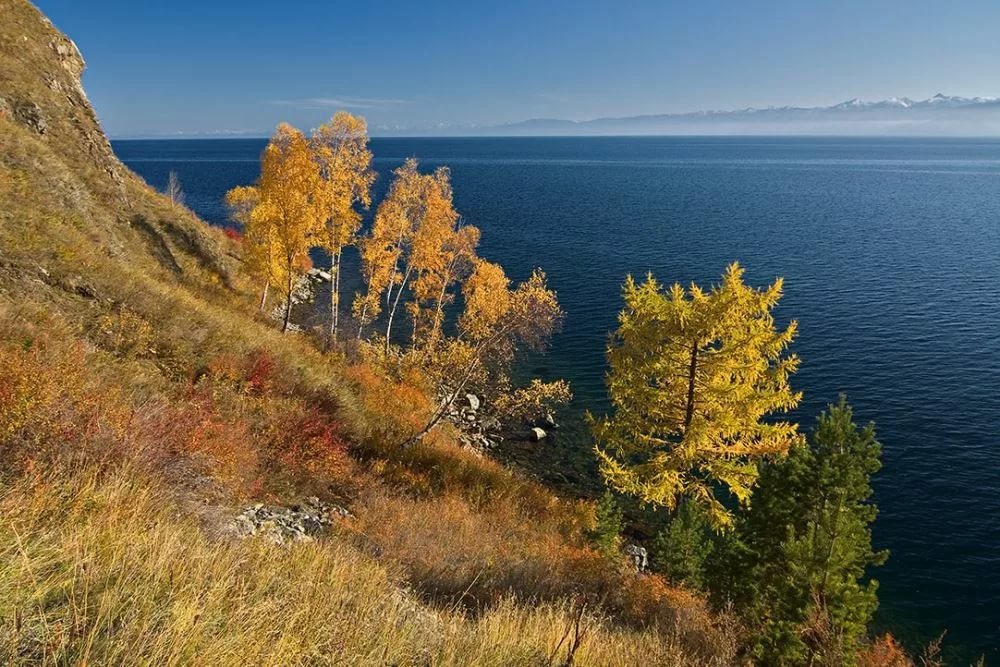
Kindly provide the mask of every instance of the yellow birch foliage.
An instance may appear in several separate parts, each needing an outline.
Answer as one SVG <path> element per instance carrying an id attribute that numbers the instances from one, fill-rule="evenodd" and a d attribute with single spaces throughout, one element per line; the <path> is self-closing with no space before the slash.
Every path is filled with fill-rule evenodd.
<path id="1" fill-rule="evenodd" d="M 314 133 L 311 140 L 314 157 L 319 165 L 322 188 L 316 193 L 326 215 L 316 233 L 320 246 L 328 252 L 331 258 L 331 307 L 330 336 L 335 339 L 338 324 L 340 283 L 340 261 L 343 248 L 354 243 L 355 236 L 361 224 L 361 215 L 356 206 L 368 207 L 371 203 L 371 188 L 377 174 L 371 168 L 372 154 L 368 147 L 367 125 L 364 119 L 342 111 L 335 114 L 330 122 L 319 127 Z"/>
<path id="2" fill-rule="evenodd" d="M 401 267 L 418 223 L 423 213 L 422 182 L 415 159 L 411 158 L 394 171 L 394 178 L 388 193 L 378 207 L 370 234 L 360 245 L 363 272 L 367 283 L 367 293 L 357 295 L 354 305 L 354 314 L 362 328 L 376 319 L 382 311 L 381 298 L 388 293 L 387 301 L 391 307 L 392 289 L 397 286 L 403 287 L 410 277 Z"/>
<path id="3" fill-rule="evenodd" d="M 454 208 L 450 172 L 445 168 L 439 168 L 431 175 L 423 176 L 424 198 L 423 216 L 414 232 L 411 257 L 415 275 L 411 285 L 412 297 L 408 309 L 414 323 L 414 345 L 433 348 L 441 338 L 445 306 L 455 298 L 450 289 L 471 272 L 479 239 L 479 230 L 472 225 L 463 225 L 459 215 Z"/>
<path id="4" fill-rule="evenodd" d="M 272 274 L 279 279 L 278 284 L 286 303 L 283 331 L 288 329 L 291 307 L 291 296 L 297 279 L 309 265 L 308 252 L 312 244 L 315 232 L 324 216 L 321 196 L 322 186 L 318 167 L 311 154 L 309 143 L 300 131 L 286 124 L 281 123 L 264 152 L 258 190 L 260 199 L 251 216 L 258 223 L 272 230 L 275 250 Z"/>
<path id="5" fill-rule="evenodd" d="M 612 487 L 652 504 L 674 509 L 683 495 L 703 505 L 719 529 L 731 525 L 732 515 L 715 496 L 715 489 L 723 485 L 740 503 L 747 503 L 758 475 L 758 460 L 783 453 L 801 438 L 796 425 L 785 421 L 764 421 L 770 414 L 788 411 L 797 405 L 802 394 L 791 390 L 788 381 L 799 365 L 798 357 L 786 351 L 796 334 L 796 321 L 782 331 L 776 329 L 771 312 L 782 296 L 782 279 L 761 291 L 743 284 L 743 269 L 736 262 L 728 267 L 720 284 L 706 291 L 693 284 L 686 290 L 678 283 L 665 293 L 651 275 L 640 285 L 629 276 L 624 287 L 625 308 L 619 316 L 619 326 L 608 352 L 610 368 L 607 380 L 613 415 L 592 423 L 602 475 Z"/>
<path id="6" fill-rule="evenodd" d="M 499 265 L 477 258 L 472 263 L 472 269 L 462 288 L 465 308 L 458 322 L 459 336 L 444 340 L 440 348 L 423 355 L 427 370 L 437 386 L 447 389 L 446 395 L 425 426 L 402 445 L 409 445 L 421 439 L 438 423 L 454 400 L 468 385 L 509 387 L 510 366 L 520 352 L 543 350 L 562 322 L 563 314 L 554 291 L 548 288 L 544 272 L 536 269 L 530 278 L 512 289 L 510 280 Z"/>
<path id="7" fill-rule="evenodd" d="M 261 284 L 261 298 L 260 307 L 263 308 L 267 292 L 269 287 L 282 284 L 275 273 L 275 266 L 278 262 L 274 233 L 271 222 L 254 213 L 260 201 L 260 193 L 256 186 L 238 186 L 227 192 L 225 198 L 232 219 L 241 224 L 243 233 L 243 256 L 245 268 L 250 275 Z"/>

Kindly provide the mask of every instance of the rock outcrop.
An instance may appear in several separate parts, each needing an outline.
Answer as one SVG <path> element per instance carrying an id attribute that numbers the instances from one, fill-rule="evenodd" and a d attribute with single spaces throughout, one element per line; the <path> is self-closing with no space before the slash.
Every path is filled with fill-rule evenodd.
<path id="1" fill-rule="evenodd" d="M 500 433 L 500 422 L 492 416 L 485 415 L 481 410 L 482 404 L 480 397 L 472 393 L 467 393 L 460 399 L 454 400 L 446 413 L 445 418 L 459 430 L 459 440 L 463 446 L 479 451 L 485 451 L 493 449 L 503 441 L 503 437 Z"/>
<path id="2" fill-rule="evenodd" d="M 301 503 L 287 507 L 258 504 L 246 508 L 232 520 L 232 530 L 237 536 L 244 537 L 258 536 L 281 545 L 293 542 L 311 541 L 326 531 L 336 520 L 351 517 L 350 513 L 341 506 L 324 503 L 314 496 Z"/>

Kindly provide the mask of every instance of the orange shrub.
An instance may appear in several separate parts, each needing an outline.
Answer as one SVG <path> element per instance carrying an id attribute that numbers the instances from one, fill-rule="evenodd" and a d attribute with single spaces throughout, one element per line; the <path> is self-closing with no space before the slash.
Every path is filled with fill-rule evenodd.
<path id="1" fill-rule="evenodd" d="M 173 418 L 185 428 L 183 445 L 185 453 L 199 456 L 214 477 L 242 496 L 248 495 L 259 485 L 259 452 L 250 429 L 245 422 L 227 418 L 218 412 L 209 395 L 199 394 L 175 410 Z"/>
<path id="2" fill-rule="evenodd" d="M 892 635 L 887 633 L 877 637 L 858 656 L 858 667 L 913 667 L 914 663 L 905 652 Z"/>
<path id="3" fill-rule="evenodd" d="M 261 395 L 274 390 L 277 383 L 277 364 L 273 356 L 265 350 L 258 349 L 250 353 L 246 359 L 244 377 L 248 392 L 255 395 Z"/>
<path id="4" fill-rule="evenodd" d="M 359 363 L 346 368 L 346 377 L 355 383 L 363 406 L 369 417 L 367 421 L 369 432 L 363 435 L 367 445 L 383 451 L 406 440 L 424 426 L 432 411 L 432 405 L 419 377 L 411 374 L 401 382 L 392 381 L 376 371 L 369 363 Z"/>
<path id="5" fill-rule="evenodd" d="M 346 444 L 341 435 L 341 425 L 329 419 L 325 414 L 314 408 L 302 408 L 281 416 L 274 426 L 272 445 L 274 461 L 283 469 L 299 475 L 313 476 L 325 481 L 341 479 L 351 470 Z"/>
<path id="6" fill-rule="evenodd" d="M 239 392 L 259 396 L 275 392 L 285 392 L 289 391 L 288 382 L 281 376 L 284 369 L 280 368 L 274 356 L 265 350 L 256 349 L 245 355 L 241 356 L 226 353 L 218 355 L 209 361 L 205 372 L 200 379 L 208 379 L 216 383 L 230 386 Z"/>
<path id="7" fill-rule="evenodd" d="M 84 453 L 104 458 L 119 454 L 133 439 L 126 437 L 134 413 L 119 386 L 100 386 L 86 372 L 91 361 L 84 347 L 78 344 L 59 346 L 43 338 L 21 346 L 0 346 L 0 448 L 4 465 L 16 466 L 30 459 L 42 459 L 65 453 Z"/>

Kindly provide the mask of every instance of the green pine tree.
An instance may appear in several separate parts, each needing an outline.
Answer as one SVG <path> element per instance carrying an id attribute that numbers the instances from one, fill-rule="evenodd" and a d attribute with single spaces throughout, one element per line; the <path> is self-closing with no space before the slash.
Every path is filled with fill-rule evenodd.
<path id="1" fill-rule="evenodd" d="M 820 415 L 806 445 L 791 449 L 787 457 L 764 468 L 751 507 L 740 523 L 735 540 L 727 545 L 725 561 L 731 573 L 729 583 L 738 605 L 745 605 L 748 619 L 757 630 L 756 652 L 764 664 L 787 665 L 816 665 L 851 664 L 877 604 L 877 581 L 866 579 L 867 568 L 884 563 L 888 552 L 872 550 L 870 525 L 878 512 L 871 502 L 870 476 L 880 469 L 880 449 L 872 424 L 859 429 L 852 421 L 852 410 L 842 395 L 839 403 Z"/>
<path id="2" fill-rule="evenodd" d="M 596 505 L 596 525 L 589 535 L 599 551 L 611 559 L 617 556 L 623 527 L 623 512 L 611 491 L 607 490 Z"/>
<path id="3" fill-rule="evenodd" d="M 696 589 L 704 589 L 706 563 L 713 549 L 712 529 L 699 505 L 688 502 L 682 502 L 677 513 L 657 535 L 652 546 L 652 568 L 674 581 L 684 583 Z"/>

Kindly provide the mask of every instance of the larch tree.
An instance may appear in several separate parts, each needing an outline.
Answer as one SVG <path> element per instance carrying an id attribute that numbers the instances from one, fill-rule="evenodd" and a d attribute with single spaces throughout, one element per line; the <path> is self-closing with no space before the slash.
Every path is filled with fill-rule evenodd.
<path id="1" fill-rule="evenodd" d="M 607 385 L 613 411 L 609 417 L 591 421 L 601 471 L 609 486 L 646 502 L 673 511 L 683 496 L 702 504 L 714 526 L 722 530 L 732 525 L 732 514 L 715 496 L 716 487 L 723 486 L 741 503 L 747 503 L 758 474 L 758 461 L 783 453 L 801 439 L 795 424 L 764 419 L 796 407 L 802 395 L 789 388 L 789 376 L 798 368 L 798 357 L 786 352 L 796 333 L 796 323 L 777 331 L 771 312 L 782 295 L 782 279 L 762 291 L 743 284 L 743 269 L 736 262 L 728 267 L 720 284 L 707 291 L 693 284 L 688 290 L 677 283 L 666 293 L 650 275 L 641 285 L 629 277 L 624 286 L 625 309 L 619 315 L 619 326 L 609 347 Z"/>
<path id="2" fill-rule="evenodd" d="M 358 206 L 367 207 L 371 205 L 371 188 L 377 174 L 371 168 L 372 154 L 368 147 L 367 125 L 364 119 L 345 112 L 338 112 L 331 120 L 314 131 L 311 141 L 314 156 L 319 166 L 322 187 L 317 194 L 324 209 L 325 218 L 316 233 L 317 240 L 330 256 L 331 296 L 331 311 L 328 335 L 328 344 L 336 341 L 339 326 L 341 261 L 343 249 L 354 243 L 362 218 Z"/>
<path id="3" fill-rule="evenodd" d="M 259 201 L 252 214 L 268 222 L 273 233 L 276 273 L 280 279 L 280 285 L 285 301 L 282 331 L 286 332 L 290 325 L 293 296 L 296 281 L 309 267 L 309 250 L 313 243 L 314 233 L 325 216 L 322 198 L 318 196 L 322 187 L 318 166 L 313 158 L 308 141 L 301 132 L 287 124 L 281 124 L 264 151 L 261 174 L 258 185 Z"/>

